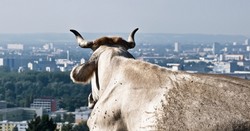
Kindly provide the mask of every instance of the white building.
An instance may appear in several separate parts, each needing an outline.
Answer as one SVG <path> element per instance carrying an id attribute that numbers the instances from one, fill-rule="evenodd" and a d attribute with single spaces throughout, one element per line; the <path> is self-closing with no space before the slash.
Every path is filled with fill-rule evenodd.
<path id="1" fill-rule="evenodd" d="M 31 70 L 33 70 L 33 65 L 30 61 L 28 64 L 28 68 Z"/>
<path id="2" fill-rule="evenodd" d="M 184 63 L 188 63 L 192 62 L 196 63 L 203 62 L 207 63 L 212 62 L 214 62 L 214 60 L 210 60 L 203 58 L 205 57 L 201 57 L 198 59 L 190 59 L 184 60 Z"/>
<path id="3" fill-rule="evenodd" d="M 176 63 L 169 63 L 168 62 L 167 67 L 170 67 L 172 71 L 176 71 L 180 70 L 180 64 Z"/>
<path id="4" fill-rule="evenodd" d="M 230 73 L 231 72 L 230 69 L 230 63 L 228 62 L 215 62 L 214 65 L 213 72 L 218 73 Z"/>
<path id="5" fill-rule="evenodd" d="M 69 65 L 73 65 L 74 64 L 73 61 L 71 61 L 67 59 L 57 59 L 55 60 L 57 65 L 62 65 L 66 66 Z"/>
<path id="6" fill-rule="evenodd" d="M 86 61 L 83 57 L 80 61 L 81 64 L 84 64 Z"/>
<path id="7" fill-rule="evenodd" d="M 0 66 L 3 66 L 4 64 L 4 59 L 2 58 L 0 58 Z"/>
<path id="8" fill-rule="evenodd" d="M 63 123 L 56 123 L 57 125 L 56 130 L 58 131 L 62 131 L 63 124 L 64 125 L 68 125 L 69 123 L 70 122 L 65 122 Z M 70 123 L 73 124 L 73 127 L 77 125 L 77 123 Z"/>
<path id="9" fill-rule="evenodd" d="M 16 50 L 23 50 L 24 48 L 23 44 L 8 44 L 7 47 L 7 49 Z"/>
<path id="10" fill-rule="evenodd" d="M 30 108 L 38 109 L 41 108 L 45 109 L 47 112 L 53 112 L 57 111 L 58 107 L 57 102 L 55 99 L 45 98 L 43 99 L 34 99 L 32 104 L 31 102 Z"/>
<path id="11" fill-rule="evenodd" d="M 246 46 L 246 51 L 250 51 L 250 46 Z"/>
<path id="12" fill-rule="evenodd" d="M 61 108 L 61 109 L 58 110 L 50 114 L 51 119 L 52 118 L 57 118 L 55 117 L 60 116 L 61 120 L 65 120 L 64 119 L 65 114 L 67 114 L 67 110 L 65 110 Z"/>
<path id="13" fill-rule="evenodd" d="M 203 51 L 206 52 L 213 52 L 213 48 L 203 48 Z"/>
<path id="14" fill-rule="evenodd" d="M 76 110 L 75 113 L 75 123 L 79 123 L 83 121 L 87 121 L 87 119 L 88 119 L 91 112 L 90 108 L 89 110 L 88 107 L 81 107 L 81 108 Z"/>
<path id="15" fill-rule="evenodd" d="M 233 73 L 233 72 L 237 71 L 238 67 L 237 62 L 214 62 L 213 65 L 214 63 L 213 72 L 216 73 Z"/>
<path id="16" fill-rule="evenodd" d="M 239 61 L 244 60 L 244 55 L 242 54 L 226 54 L 224 57 L 226 61 L 229 60 L 234 60 Z"/>
<path id="17" fill-rule="evenodd" d="M 43 49 L 48 50 L 52 50 L 54 46 L 53 47 L 53 43 L 48 43 L 43 45 Z"/>
<path id="18" fill-rule="evenodd" d="M 175 41 L 174 48 L 174 52 L 180 52 L 180 43 L 176 42 Z"/>
<path id="19" fill-rule="evenodd" d="M 246 45 L 250 45 L 250 43 L 249 39 L 246 39 L 244 44 Z"/>
<path id="20" fill-rule="evenodd" d="M 13 122 L 15 121 L 0 121 L 0 131 L 12 131 L 14 127 L 17 127 L 18 131 L 26 131 L 26 128 L 28 128 L 28 124 L 27 121 Z"/>

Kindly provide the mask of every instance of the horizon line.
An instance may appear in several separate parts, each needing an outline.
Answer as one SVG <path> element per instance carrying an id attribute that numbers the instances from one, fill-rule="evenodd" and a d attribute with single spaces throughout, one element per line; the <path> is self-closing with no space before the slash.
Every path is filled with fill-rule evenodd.
<path id="1" fill-rule="evenodd" d="M 137 34 L 160 34 L 177 35 L 205 35 L 222 36 L 237 36 L 250 37 L 250 35 L 238 34 L 228 34 L 224 33 L 226 34 L 220 33 L 175 33 L 159 32 L 141 32 Z M 71 34 L 70 30 L 68 33 L 66 32 L 31 32 L 15 33 L 0 33 L 0 35 L 35 35 L 50 34 Z M 106 35 L 111 34 L 128 34 L 131 32 L 85 32 L 79 31 L 80 33 L 85 34 L 108 34 Z"/>

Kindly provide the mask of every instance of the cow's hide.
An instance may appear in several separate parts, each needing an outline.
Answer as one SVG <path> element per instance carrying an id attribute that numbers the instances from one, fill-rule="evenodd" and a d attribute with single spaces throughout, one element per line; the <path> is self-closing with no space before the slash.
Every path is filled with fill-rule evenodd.
<path id="1" fill-rule="evenodd" d="M 127 50 L 135 45 L 133 37 L 134 33 L 138 30 L 134 30 L 129 38 L 130 42 L 116 38 L 101 38 L 93 42 L 87 42 L 80 36 L 78 32 L 73 31 L 76 35 L 81 47 L 87 47 L 93 49 L 93 53 L 90 59 L 87 63 L 75 67 L 71 73 L 71 77 L 74 82 L 85 83 L 90 80 L 92 85 L 92 92 L 89 97 L 89 106 L 93 109 L 88 121 L 88 125 L 91 130 L 109 131 L 114 130 L 128 130 L 132 131 L 143 130 L 167 130 L 171 131 L 180 130 L 186 131 L 201 130 L 203 131 L 208 130 L 250 130 L 250 81 L 236 78 L 219 75 L 197 74 L 191 74 L 179 71 L 175 72 L 165 68 L 138 60 L 134 60 L 133 57 Z"/>

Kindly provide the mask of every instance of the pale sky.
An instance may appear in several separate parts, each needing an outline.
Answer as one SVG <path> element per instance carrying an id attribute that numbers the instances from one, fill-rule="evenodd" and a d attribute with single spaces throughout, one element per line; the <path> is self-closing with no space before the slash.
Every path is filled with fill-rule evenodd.
<path id="1" fill-rule="evenodd" d="M 244 35 L 250 37 L 250 0 L 98 0 L 33 0 L 0 0 L 0 33 L 67 33 L 70 28 L 76 29 L 82 32 L 96 33 L 101 32 L 121 32 L 125 33 L 130 31 L 139 26 L 141 33 L 171 33 L 184 34 L 191 33 L 214 34 L 233 34 Z"/>

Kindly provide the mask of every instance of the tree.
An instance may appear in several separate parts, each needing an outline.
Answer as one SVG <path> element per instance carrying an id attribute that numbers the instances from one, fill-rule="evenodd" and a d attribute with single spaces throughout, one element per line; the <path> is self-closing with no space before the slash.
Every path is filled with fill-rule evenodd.
<path id="1" fill-rule="evenodd" d="M 11 130 L 14 131 L 18 131 L 18 127 L 16 126 Z"/>
<path id="2" fill-rule="evenodd" d="M 70 113 L 71 114 L 65 114 L 64 119 L 65 122 L 74 123 L 75 121 L 74 115 Z"/>
<path id="3" fill-rule="evenodd" d="M 39 116 L 34 119 L 33 119 L 29 122 L 28 123 L 28 129 L 27 127 L 26 131 L 53 131 L 55 130 L 57 125 L 54 123 L 52 118 L 48 118 L 50 117 L 48 115 L 44 115 L 43 114 L 42 119 L 39 117 L 41 116 Z"/>
<path id="4" fill-rule="evenodd" d="M 43 86 L 46 86 L 48 84 L 49 80 L 48 76 L 47 78 L 47 73 L 41 72 L 43 73 L 39 73 L 36 77 L 36 80 L 42 83 Z"/>
<path id="5" fill-rule="evenodd" d="M 62 122 L 61 115 L 55 115 L 57 116 L 53 118 L 53 121 L 56 122 Z"/>
<path id="6" fill-rule="evenodd" d="M 73 125 L 70 123 L 66 124 L 63 124 L 62 129 L 61 131 L 73 131 Z"/>
<path id="7" fill-rule="evenodd" d="M 4 86 L 5 90 L 9 90 L 13 92 L 14 92 L 15 88 L 14 84 L 10 81 L 9 81 L 5 83 Z"/>
<path id="8" fill-rule="evenodd" d="M 89 129 L 87 125 L 87 123 L 88 122 L 84 121 L 80 123 L 79 124 L 74 126 L 73 129 L 73 131 L 89 131 Z"/>
<path id="9" fill-rule="evenodd" d="M 8 102 L 10 106 L 7 107 L 29 107 L 35 98 L 48 97 L 53 97 L 59 101 L 60 101 L 60 108 L 63 108 L 69 111 L 73 111 L 77 108 L 82 106 L 86 106 L 88 102 L 87 100 L 88 96 L 91 91 L 90 85 L 83 86 L 78 84 L 74 84 L 71 80 L 69 76 L 70 72 L 38 72 L 32 71 L 19 73 L 15 72 L 4 72 L 0 70 L 0 100 L 4 100 Z"/>
<path id="10" fill-rule="evenodd" d="M 10 68 L 6 66 L 0 66 L 0 71 L 3 72 L 9 72 L 10 70 Z"/>

